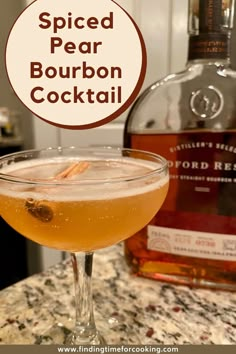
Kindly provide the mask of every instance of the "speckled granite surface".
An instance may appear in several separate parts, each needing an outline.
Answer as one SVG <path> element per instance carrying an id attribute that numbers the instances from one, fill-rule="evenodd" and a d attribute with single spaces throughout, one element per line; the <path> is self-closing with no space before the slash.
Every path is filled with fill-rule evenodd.
<path id="1" fill-rule="evenodd" d="M 109 344 L 131 343 L 138 344 L 236 344 L 236 294 L 232 293 L 203 290 L 191 290 L 185 287 L 178 287 L 160 283 L 150 280 L 131 276 L 125 263 L 121 246 L 115 246 L 96 253 L 94 259 L 93 283 L 95 315 L 97 319 L 97 326 L 102 329 Z M 73 327 L 74 320 L 73 297 L 73 281 L 72 272 L 69 261 L 52 268 L 47 272 L 31 277 L 0 292 L 0 344 L 32 344 L 51 343 L 51 335 L 56 343 L 62 342 L 65 334 Z M 110 327 L 108 318 L 113 315 L 119 314 L 120 318 L 124 318 L 124 325 Z M 60 323 L 60 327 L 55 325 Z"/>

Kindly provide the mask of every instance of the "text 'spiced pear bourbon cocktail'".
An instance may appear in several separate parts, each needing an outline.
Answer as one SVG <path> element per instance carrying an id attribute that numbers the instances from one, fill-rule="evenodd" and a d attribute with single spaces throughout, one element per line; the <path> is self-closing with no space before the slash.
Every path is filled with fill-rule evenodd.
<path id="1" fill-rule="evenodd" d="M 121 157 L 117 159 L 81 159 L 73 157 L 58 157 L 24 161 L 3 168 L 1 172 L 5 174 L 9 174 L 15 178 L 27 180 L 28 184 L 20 182 L 16 184 L 2 181 L 0 183 L 0 214 L 10 225 L 23 235 L 42 245 L 71 252 L 96 250 L 116 243 L 128 237 L 148 223 L 164 201 L 168 187 L 168 178 L 149 173 L 157 167 L 153 162 L 132 158 Z M 141 178 L 146 174 L 150 174 L 149 178 Z M 132 177 L 132 183 L 128 182 Z"/>

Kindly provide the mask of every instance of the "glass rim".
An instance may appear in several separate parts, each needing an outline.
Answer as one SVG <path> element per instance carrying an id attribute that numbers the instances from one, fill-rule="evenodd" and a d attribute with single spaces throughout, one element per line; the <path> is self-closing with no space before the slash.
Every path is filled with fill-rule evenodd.
<path id="1" fill-rule="evenodd" d="M 133 176 L 128 176 L 105 178 L 101 179 L 101 178 L 77 180 L 68 180 L 64 179 L 60 180 L 53 180 L 29 178 L 23 178 L 12 175 L 9 173 L 1 173 L 1 166 L 0 169 L 0 180 L 7 182 L 31 185 L 44 186 L 52 186 L 84 185 L 113 184 L 113 183 L 130 182 L 148 178 L 168 171 L 168 163 L 166 159 L 160 155 L 155 153 L 143 150 L 129 148 L 106 146 L 91 147 L 69 146 L 60 146 L 56 147 L 23 150 L 4 155 L 0 157 L 0 165 L 6 161 L 13 161 L 13 159 L 21 156 L 25 157 L 25 161 L 29 161 L 30 154 L 33 160 L 40 160 L 40 157 L 34 157 L 33 154 L 45 152 L 55 151 L 61 152 L 67 150 L 69 151 L 76 150 L 83 152 L 94 152 L 101 153 L 105 151 L 112 153 L 124 152 L 137 153 L 142 154 L 154 159 L 154 160 L 143 159 L 143 161 L 149 161 L 159 163 L 160 166 L 145 173 Z M 56 155 L 51 157 L 52 159 L 61 155 Z M 109 159 L 109 155 L 107 155 L 107 159 Z M 74 155 L 68 156 L 68 158 L 73 156 Z M 51 158 L 48 156 L 44 158 Z M 60 156 L 66 156 L 65 154 Z"/>

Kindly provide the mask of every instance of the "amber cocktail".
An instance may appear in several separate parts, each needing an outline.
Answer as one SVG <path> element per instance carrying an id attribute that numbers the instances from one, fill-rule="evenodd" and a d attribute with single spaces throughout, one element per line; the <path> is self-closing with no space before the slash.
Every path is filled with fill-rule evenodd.
<path id="1" fill-rule="evenodd" d="M 149 153 L 135 150 L 106 148 L 86 149 L 72 147 L 29 151 L 8 155 L 0 159 L 0 214 L 13 228 L 26 237 L 42 245 L 72 253 L 73 268 L 76 273 L 76 296 L 77 314 L 76 327 L 70 343 L 79 344 L 99 344 L 104 343 L 95 326 L 92 313 L 90 280 L 92 269 L 92 256 L 94 250 L 110 246 L 127 238 L 145 226 L 153 217 L 164 201 L 168 188 L 168 171 L 166 161 L 159 156 Z M 85 295 L 87 300 L 83 302 Z"/>

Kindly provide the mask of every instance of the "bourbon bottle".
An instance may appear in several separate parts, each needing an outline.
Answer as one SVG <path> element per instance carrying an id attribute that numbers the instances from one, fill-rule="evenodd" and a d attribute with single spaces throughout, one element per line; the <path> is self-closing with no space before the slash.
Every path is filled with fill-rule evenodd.
<path id="1" fill-rule="evenodd" d="M 184 71 L 166 77 L 150 86 L 136 101 L 129 113 L 125 128 L 124 145 L 128 147 L 151 151 L 162 155 L 168 160 L 170 171 L 170 189 L 164 205 L 148 226 L 133 236 L 125 242 L 125 253 L 128 263 L 135 274 L 159 280 L 200 287 L 216 288 L 235 291 L 236 287 L 236 72 L 231 69 L 229 52 L 231 31 L 233 26 L 234 0 L 189 0 L 189 49 L 187 65 Z"/>

